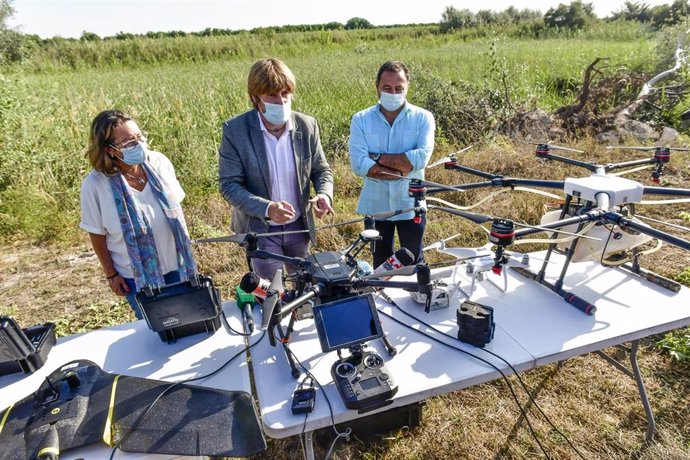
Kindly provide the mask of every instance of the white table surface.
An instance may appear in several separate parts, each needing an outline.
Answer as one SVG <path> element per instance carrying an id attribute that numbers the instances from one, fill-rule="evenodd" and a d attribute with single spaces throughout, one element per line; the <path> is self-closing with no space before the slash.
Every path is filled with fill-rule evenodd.
<path id="1" fill-rule="evenodd" d="M 571 264 L 565 287 L 598 306 L 598 312 L 592 317 L 583 313 L 546 288 L 508 269 L 508 290 L 504 293 L 486 280 L 477 284 L 471 300 L 494 307 L 495 336 L 486 348 L 507 360 L 520 372 L 552 362 L 690 324 L 690 290 L 684 287 L 679 294 L 668 291 L 620 269 L 607 269 L 595 262 Z M 333 408 L 335 424 L 344 422 L 499 378 L 500 374 L 489 366 L 459 352 L 431 341 L 422 335 L 402 326 L 380 313 L 383 328 L 399 353 L 391 359 L 380 340 L 369 343 L 369 349 L 375 349 L 382 357 L 399 388 L 392 405 L 361 415 L 345 407 L 329 373 L 337 357 L 335 353 L 322 354 L 313 320 L 298 321 L 290 346 L 297 357 L 316 377 L 323 386 Z M 251 351 L 256 390 L 265 432 L 270 437 L 281 438 L 332 425 L 328 407 L 321 391 L 317 390 L 315 409 L 305 420 L 304 415 L 293 415 L 290 409 L 292 394 L 304 376 L 293 380 L 281 346 L 271 347 L 266 338 Z M 407 312 L 453 336 L 457 336 L 456 308 L 467 298 L 456 291 L 451 299 L 450 308 L 425 314 L 423 306 L 412 301 L 408 293 L 398 289 L 386 289 L 386 293 Z M 376 302 L 379 311 L 438 336 L 379 297 Z M 443 340 L 489 361 L 508 374 L 507 365 L 477 348 L 440 336 Z M 547 281 L 555 281 L 563 265 L 556 263 L 549 266 Z M 471 282 L 460 265 L 456 277 L 466 291 Z M 542 263 L 532 258 L 532 271 L 537 272 Z M 501 286 L 503 280 L 490 273 L 485 273 Z M 560 261 L 562 256 L 554 255 L 553 260 Z"/>
<path id="2" fill-rule="evenodd" d="M 47 375 L 68 362 L 79 359 L 89 360 L 100 366 L 106 372 L 173 382 L 201 376 L 211 373 L 236 354 L 244 349 L 244 337 L 228 333 L 224 325 L 212 334 L 201 333 L 178 339 L 176 343 L 166 344 L 141 320 L 59 339 L 49 354 L 45 365 L 34 373 L 27 375 L 20 373 L 0 377 L 0 411 L 36 391 Z M 249 373 L 246 357 L 243 353 L 219 373 L 210 378 L 191 382 L 195 385 L 227 390 L 251 392 Z M 60 458 L 65 460 L 82 458 L 86 460 L 108 458 L 112 449 L 103 443 L 61 452 Z M 241 321 L 236 315 L 239 311 L 233 301 L 222 304 L 230 325 L 237 331 L 243 330 Z M 171 459 L 179 457 L 164 455 L 140 454 L 128 454 L 118 451 L 114 458 L 149 459 Z"/>

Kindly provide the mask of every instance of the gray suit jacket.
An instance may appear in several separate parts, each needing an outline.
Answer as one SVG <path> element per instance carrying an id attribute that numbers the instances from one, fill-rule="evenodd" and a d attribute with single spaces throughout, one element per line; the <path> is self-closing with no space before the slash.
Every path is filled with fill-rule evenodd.
<path id="1" fill-rule="evenodd" d="M 254 109 L 225 121 L 219 152 L 219 183 L 221 193 L 233 208 L 232 229 L 235 233 L 256 232 L 261 233 L 268 231 L 268 223 L 265 217 L 270 198 L 270 185 L 272 181 L 280 179 L 270 177 L 266 150 L 257 110 Z M 294 111 L 291 116 L 294 129 L 291 133 L 298 181 L 302 199 L 301 208 L 305 227 L 309 229 L 312 242 L 316 241 L 313 212 L 307 206 L 310 195 L 310 183 L 314 185 L 315 194 L 324 193 L 333 201 L 333 179 L 330 167 L 325 157 L 320 141 L 318 125 L 314 118 Z"/>

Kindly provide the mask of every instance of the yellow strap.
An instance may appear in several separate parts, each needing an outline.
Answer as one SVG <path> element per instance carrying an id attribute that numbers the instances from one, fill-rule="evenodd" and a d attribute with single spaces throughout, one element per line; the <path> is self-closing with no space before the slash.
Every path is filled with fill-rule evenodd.
<path id="1" fill-rule="evenodd" d="M 6 410 L 0 422 L 0 433 L 1 433 L 8 417 L 10 412 L 13 407 L 13 404 L 11 404 Z"/>
<path id="2" fill-rule="evenodd" d="M 45 454 L 53 454 L 57 456 L 59 455 L 59 449 L 54 447 L 47 447 L 42 449 L 38 452 L 37 457 L 40 457 Z"/>
<path id="3" fill-rule="evenodd" d="M 115 400 L 116 388 L 120 375 L 116 375 L 112 386 L 107 418 L 104 431 L 103 438 L 104 442 L 110 446 L 113 447 L 112 432 L 112 423 L 113 415 Z"/>

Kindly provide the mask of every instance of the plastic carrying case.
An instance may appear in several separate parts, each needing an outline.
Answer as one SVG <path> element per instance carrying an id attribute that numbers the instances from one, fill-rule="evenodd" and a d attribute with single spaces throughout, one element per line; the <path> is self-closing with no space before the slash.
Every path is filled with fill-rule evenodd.
<path id="1" fill-rule="evenodd" d="M 179 338 L 203 332 L 210 334 L 221 327 L 220 317 L 222 303 L 219 290 L 214 286 L 212 278 L 199 274 L 189 280 L 153 288 L 149 287 L 145 288 L 136 295 L 144 318 L 151 330 L 158 333 L 162 341 L 169 343 L 173 343 Z"/>

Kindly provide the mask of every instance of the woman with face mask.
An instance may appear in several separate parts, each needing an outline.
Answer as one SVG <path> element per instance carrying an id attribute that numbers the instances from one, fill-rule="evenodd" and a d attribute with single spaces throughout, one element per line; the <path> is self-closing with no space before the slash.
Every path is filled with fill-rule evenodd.
<path id="1" fill-rule="evenodd" d="M 81 228 L 88 232 L 93 247 L 105 274 L 105 280 L 115 294 L 126 297 L 138 319 L 143 318 L 135 295 L 146 286 L 162 286 L 193 277 L 197 271 L 183 213 L 180 204 L 185 195 L 176 177 L 172 164 L 163 154 L 149 149 L 146 137 L 132 118 L 118 110 L 106 110 L 97 115 L 91 125 L 89 147 L 85 155 L 93 169 L 83 182 L 81 190 Z"/>

